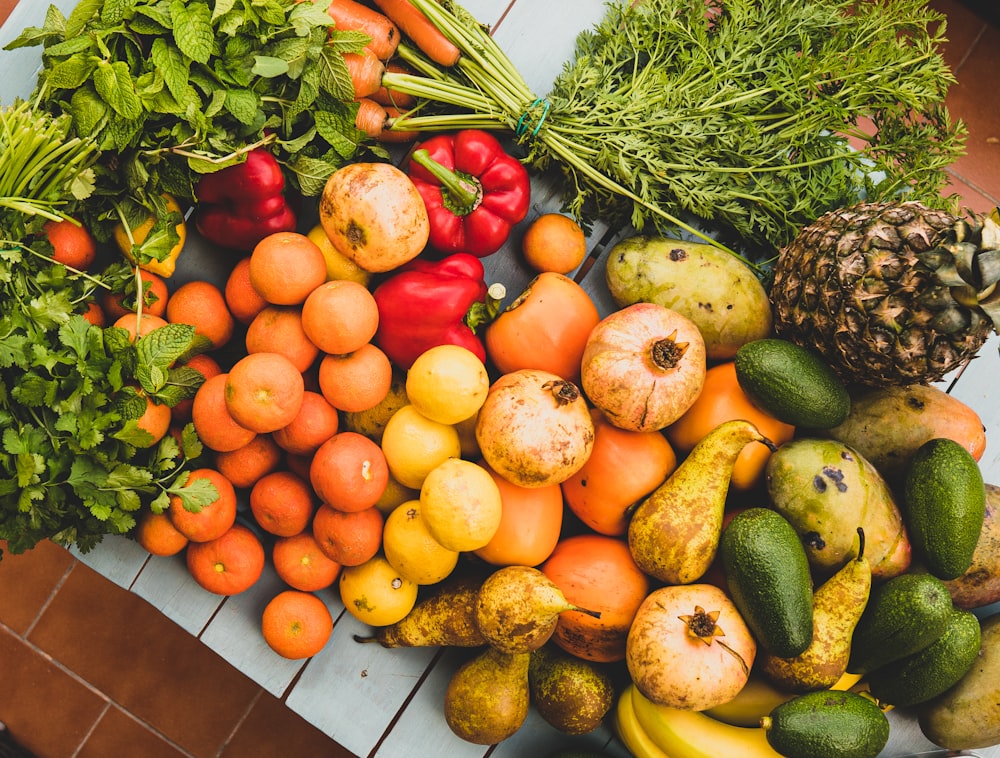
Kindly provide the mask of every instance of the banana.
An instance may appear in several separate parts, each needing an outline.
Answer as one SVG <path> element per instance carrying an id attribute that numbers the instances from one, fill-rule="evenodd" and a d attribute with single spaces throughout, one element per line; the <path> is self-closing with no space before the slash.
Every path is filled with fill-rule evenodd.
<path id="1" fill-rule="evenodd" d="M 613 719 L 615 730 L 620 740 L 635 758 L 671 758 L 658 747 L 638 723 L 632 703 L 632 693 L 635 685 L 630 685 L 619 696 Z"/>
<path id="2" fill-rule="evenodd" d="M 672 708 L 655 704 L 646 698 L 632 685 L 630 688 L 633 708 L 637 722 L 662 752 L 673 758 L 720 758 L 724 756 L 735 756 L 739 758 L 781 758 L 780 754 L 773 750 L 767 741 L 765 730 L 759 727 L 747 728 L 730 725 L 699 712 Z"/>
<path id="3" fill-rule="evenodd" d="M 707 715 L 731 725 L 741 727 L 758 727 L 760 718 L 767 715 L 777 706 L 795 696 L 796 694 L 778 689 L 761 674 L 754 672 L 740 692 L 731 701 L 703 711 Z M 838 682 L 830 688 L 836 690 L 847 690 L 860 680 L 861 675 L 845 673 Z"/>

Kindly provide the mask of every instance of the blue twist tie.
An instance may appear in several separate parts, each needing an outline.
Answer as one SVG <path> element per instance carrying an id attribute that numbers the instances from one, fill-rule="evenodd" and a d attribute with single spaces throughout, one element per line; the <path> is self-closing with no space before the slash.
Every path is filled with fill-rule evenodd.
<path id="1" fill-rule="evenodd" d="M 516 136 L 520 137 L 524 135 L 528 128 L 530 122 L 528 119 L 539 106 L 542 106 L 542 112 L 531 132 L 532 137 L 537 136 L 549 112 L 551 105 L 547 99 L 538 98 L 534 100 L 518 120 L 515 132 Z"/>

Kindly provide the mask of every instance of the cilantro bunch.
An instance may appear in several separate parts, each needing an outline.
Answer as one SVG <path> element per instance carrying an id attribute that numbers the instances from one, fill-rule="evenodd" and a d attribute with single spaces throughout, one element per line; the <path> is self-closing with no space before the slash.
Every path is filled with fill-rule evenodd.
<path id="1" fill-rule="evenodd" d="M 343 53 L 360 52 L 371 39 L 361 32 L 332 29 L 324 0 L 80 0 L 68 17 L 51 5 L 42 27 L 28 27 L 4 49 L 43 45 L 42 66 L 31 102 L 54 114 L 69 113 L 75 134 L 93 141 L 100 152 L 94 197 L 84 210 L 88 227 L 101 239 L 106 239 L 113 224 L 139 209 L 157 210 L 150 197 L 165 192 L 190 201 L 198 176 L 238 162 L 246 151 L 267 143 L 288 170 L 291 184 L 306 196 L 318 195 L 330 173 L 356 156 L 364 136 L 354 125 L 357 105 Z"/>

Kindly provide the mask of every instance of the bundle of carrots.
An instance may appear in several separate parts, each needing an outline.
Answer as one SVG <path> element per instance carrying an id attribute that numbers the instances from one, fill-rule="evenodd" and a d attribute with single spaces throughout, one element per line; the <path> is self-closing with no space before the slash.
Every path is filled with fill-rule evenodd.
<path id="1" fill-rule="evenodd" d="M 460 56 L 460 50 L 439 31 L 435 25 L 408 0 L 372 0 L 378 10 L 355 0 L 331 0 L 327 12 L 337 29 L 359 31 L 372 39 L 362 53 L 344 53 L 344 59 L 353 84 L 358 107 L 356 126 L 370 138 L 385 142 L 407 142 L 416 138 L 418 132 L 409 130 L 389 130 L 388 126 L 416 104 L 417 97 L 386 87 L 382 79 L 386 73 L 411 75 L 416 72 L 397 55 L 404 37 L 434 63 L 446 67 L 455 66 Z"/>

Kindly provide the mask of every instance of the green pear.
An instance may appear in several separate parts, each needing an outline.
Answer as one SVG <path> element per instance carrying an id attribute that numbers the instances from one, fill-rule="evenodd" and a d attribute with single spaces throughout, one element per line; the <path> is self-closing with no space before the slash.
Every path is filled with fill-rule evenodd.
<path id="1" fill-rule="evenodd" d="M 544 645 L 554 633 L 560 614 L 565 611 L 574 610 L 599 618 L 601 613 L 581 608 L 570 603 L 558 586 L 539 569 L 520 565 L 502 567 L 489 576 L 480 587 L 476 602 L 475 617 L 479 630 L 490 645 L 509 653 L 530 652 Z"/>
<path id="2" fill-rule="evenodd" d="M 366 637 L 354 635 L 357 642 L 377 642 L 387 648 L 441 646 L 462 647 L 485 646 L 486 641 L 475 622 L 476 601 L 482 581 L 481 577 L 464 574 L 447 581 L 432 595 L 420 600 L 403 619 L 393 624 L 377 628 L 373 636 Z"/>
<path id="3" fill-rule="evenodd" d="M 629 523 L 628 544 L 634 560 L 644 572 L 666 583 L 675 585 L 688 584 L 697 580 L 707 572 L 715 556 L 722 529 L 725 507 L 734 465 L 739 454 L 750 443 L 762 443 L 774 450 L 774 444 L 761 434 L 753 424 L 744 420 L 733 420 L 720 424 L 702 439 L 673 473 L 637 507 Z"/>
<path id="4" fill-rule="evenodd" d="M 445 693 L 444 713 L 447 724 L 458 737 L 471 743 L 489 745 L 501 742 L 517 732 L 527 717 L 530 701 L 528 679 L 530 653 L 507 653 L 488 645 L 484 650 L 458 668 L 451 678 Z"/>
<path id="5" fill-rule="evenodd" d="M 615 692 L 613 683 L 606 670 L 596 663 L 579 658 L 551 645 L 546 645 L 531 653 L 528 676 L 531 701 L 535 708 L 545 721 L 563 733 L 577 735 L 589 733 L 598 728 L 613 705 Z"/>
<path id="6" fill-rule="evenodd" d="M 793 658 L 782 658 L 765 652 L 761 670 L 773 684 L 786 691 L 798 693 L 830 688 L 843 676 L 847 669 L 854 630 L 867 604 L 872 584 L 871 566 L 864 554 L 864 531 L 858 528 L 859 544 L 857 557 L 851 559 L 815 591 L 813 603 L 813 631 L 812 642 L 803 652 Z"/>

